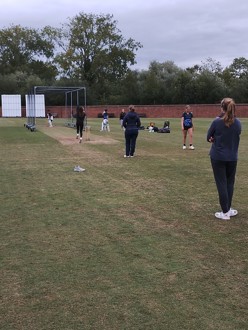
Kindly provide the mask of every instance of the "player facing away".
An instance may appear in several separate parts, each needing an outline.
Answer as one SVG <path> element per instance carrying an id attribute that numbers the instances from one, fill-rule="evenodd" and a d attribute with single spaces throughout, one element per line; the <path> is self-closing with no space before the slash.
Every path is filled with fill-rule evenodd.
<path id="1" fill-rule="evenodd" d="M 232 203 L 238 157 L 238 153 L 241 131 L 242 130 L 241 123 L 236 116 L 236 104 L 232 98 L 226 97 L 221 102 L 221 112 L 219 116 L 212 121 L 207 134 L 207 141 L 211 143 L 211 148 L 209 153 L 215 181 L 218 192 L 221 211 L 215 213 L 215 217 L 222 220 L 230 220 L 230 217 L 237 216 L 238 211 L 232 208 Z"/>
<path id="2" fill-rule="evenodd" d="M 140 119 L 138 115 L 135 111 L 135 109 L 134 105 L 130 105 L 129 107 L 129 111 L 123 120 L 123 126 L 125 129 L 125 152 L 126 150 L 124 157 L 134 157 L 134 155 L 136 148 L 136 141 L 139 133 L 139 129 L 141 125 L 141 123 Z"/>

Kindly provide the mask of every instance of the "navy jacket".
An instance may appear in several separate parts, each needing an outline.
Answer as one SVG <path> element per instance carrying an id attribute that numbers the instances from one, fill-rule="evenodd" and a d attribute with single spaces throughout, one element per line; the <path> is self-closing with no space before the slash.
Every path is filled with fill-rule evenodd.
<path id="1" fill-rule="evenodd" d="M 211 138 L 213 138 L 213 142 L 210 151 L 210 156 L 213 160 L 228 161 L 237 161 L 238 157 L 238 150 L 240 138 L 241 130 L 241 124 L 239 120 L 235 117 L 234 123 L 229 127 L 226 126 L 222 118 L 218 117 L 212 123 L 207 133 L 207 142 Z"/>
<path id="2" fill-rule="evenodd" d="M 123 128 L 124 126 L 126 130 L 135 129 L 137 129 L 138 130 L 141 125 L 141 122 L 139 117 L 136 112 L 132 111 L 131 111 L 127 113 L 123 119 Z"/>

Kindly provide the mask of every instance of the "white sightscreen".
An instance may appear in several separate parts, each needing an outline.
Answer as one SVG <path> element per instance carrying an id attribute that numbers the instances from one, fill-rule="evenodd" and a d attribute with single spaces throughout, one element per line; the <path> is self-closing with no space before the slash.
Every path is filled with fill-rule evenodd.
<path id="1" fill-rule="evenodd" d="M 21 117 L 21 95 L 1 95 L 2 105 L 2 117 Z"/>
<path id="2" fill-rule="evenodd" d="M 25 96 L 26 104 L 26 117 L 34 116 L 37 117 L 45 117 L 45 99 L 43 94 L 39 95 L 32 95 L 32 97 L 29 96 L 31 95 L 27 95 Z M 34 114 L 33 110 L 34 112 L 34 105 L 35 107 L 35 114 Z M 35 100 L 35 105 L 33 104 L 34 102 Z"/>

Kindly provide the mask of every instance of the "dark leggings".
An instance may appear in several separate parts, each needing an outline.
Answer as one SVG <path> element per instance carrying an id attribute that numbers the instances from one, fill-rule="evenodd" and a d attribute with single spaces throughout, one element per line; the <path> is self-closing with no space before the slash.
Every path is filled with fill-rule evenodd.
<path id="1" fill-rule="evenodd" d="M 135 151 L 136 146 L 136 142 L 138 135 L 138 129 L 126 129 L 125 132 L 126 150 L 126 156 L 133 156 Z"/>
<path id="2" fill-rule="evenodd" d="M 83 129 L 84 125 L 83 124 L 81 125 L 82 124 L 78 124 L 76 125 L 77 133 L 78 135 L 79 133 L 81 138 L 83 134 Z"/>
<path id="3" fill-rule="evenodd" d="M 223 212 L 224 213 L 228 212 L 230 209 L 232 202 L 234 188 L 236 169 L 237 165 L 237 161 L 219 161 L 211 159 L 211 162 L 214 176 L 219 196 L 219 201 L 221 208 Z"/>

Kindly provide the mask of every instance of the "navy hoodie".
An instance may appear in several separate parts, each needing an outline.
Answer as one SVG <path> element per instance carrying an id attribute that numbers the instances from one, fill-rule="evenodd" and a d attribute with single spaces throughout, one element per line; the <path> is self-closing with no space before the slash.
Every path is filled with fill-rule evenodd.
<path id="1" fill-rule="evenodd" d="M 240 138 L 241 130 L 241 124 L 239 120 L 235 117 L 234 123 L 229 127 L 226 126 L 222 118 L 217 117 L 212 123 L 208 131 L 207 136 L 207 142 L 211 138 L 213 138 L 213 141 L 210 152 L 210 156 L 213 160 L 226 161 L 237 161 L 238 157 L 238 150 Z"/>
<path id="2" fill-rule="evenodd" d="M 139 117 L 136 112 L 132 111 L 129 111 L 125 116 L 123 120 L 123 128 L 124 126 L 126 130 L 132 129 L 136 129 L 138 130 L 141 125 L 141 122 Z"/>

